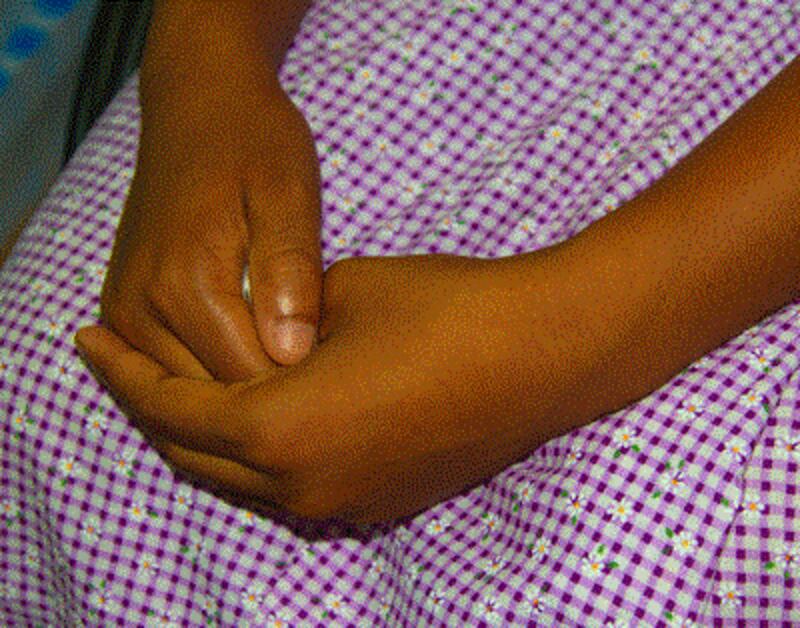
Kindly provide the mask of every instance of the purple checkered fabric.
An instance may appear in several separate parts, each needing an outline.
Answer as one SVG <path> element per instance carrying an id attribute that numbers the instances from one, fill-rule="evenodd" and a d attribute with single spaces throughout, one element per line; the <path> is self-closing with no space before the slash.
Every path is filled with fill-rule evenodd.
<path id="1" fill-rule="evenodd" d="M 313 527 L 261 516 L 254 504 L 232 504 L 175 476 L 79 362 L 70 340 L 76 328 L 96 320 L 99 292 L 116 226 L 132 176 L 140 125 L 135 77 L 106 111 L 37 212 L 0 275 L 0 393 L 3 421 L 0 469 L 0 623 L 6 625 L 474 626 L 493 625 L 620 626 L 800 625 L 800 347 L 800 303 L 791 304 L 710 353 L 640 402 L 546 444 L 485 484 L 440 504 L 396 528 Z M 282 69 L 282 82 L 314 130 L 323 173 L 323 251 L 325 268 L 342 256 L 446 253 L 490 257 L 531 251 L 570 237 L 651 184 L 794 58 L 800 47 L 800 3 L 793 1 L 723 1 L 319 0 L 309 13 Z"/>

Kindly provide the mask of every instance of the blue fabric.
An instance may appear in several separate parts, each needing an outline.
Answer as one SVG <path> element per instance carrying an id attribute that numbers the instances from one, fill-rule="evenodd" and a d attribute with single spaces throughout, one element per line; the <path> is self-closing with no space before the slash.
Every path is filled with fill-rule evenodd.
<path id="1" fill-rule="evenodd" d="M 45 192 L 60 170 L 72 102 L 85 44 L 99 0 L 1 0 L 0 5 L 0 245 L 12 233 Z"/>

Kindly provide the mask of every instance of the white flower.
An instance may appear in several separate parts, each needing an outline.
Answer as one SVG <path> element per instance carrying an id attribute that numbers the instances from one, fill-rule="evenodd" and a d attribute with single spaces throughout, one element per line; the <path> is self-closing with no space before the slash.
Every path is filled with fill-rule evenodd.
<path id="1" fill-rule="evenodd" d="M 607 146 L 599 151 L 597 154 L 597 161 L 599 165 L 604 166 L 611 162 L 617 154 L 617 148 L 613 146 Z"/>
<path id="2" fill-rule="evenodd" d="M 61 336 L 66 328 L 68 321 L 64 316 L 56 317 L 48 316 L 38 320 L 35 325 L 35 329 L 43 334 L 51 340 Z"/>
<path id="3" fill-rule="evenodd" d="M 181 628 L 175 618 L 175 612 L 171 610 L 160 608 L 156 614 L 148 616 L 145 624 L 147 627 L 170 628 Z"/>
<path id="4" fill-rule="evenodd" d="M 85 541 L 91 543 L 96 543 L 99 539 L 101 528 L 101 523 L 98 517 L 94 516 L 89 516 L 82 522 L 82 535 Z"/>
<path id="5" fill-rule="evenodd" d="M 492 557 L 490 558 L 482 559 L 478 564 L 479 568 L 488 575 L 493 576 L 495 575 L 505 567 L 506 563 L 505 561 L 496 557 Z"/>
<path id="6" fill-rule="evenodd" d="M 544 537 L 540 537 L 529 547 L 532 557 L 538 562 L 543 561 L 549 554 L 553 543 L 548 539 Z"/>
<path id="7" fill-rule="evenodd" d="M 758 495 L 748 493 L 745 496 L 741 505 L 743 519 L 749 523 L 757 523 L 761 515 L 764 511 L 766 507 L 762 504 Z"/>
<path id="8" fill-rule="evenodd" d="M 494 597 L 485 597 L 475 603 L 474 611 L 490 625 L 499 625 L 502 621 L 503 617 L 499 610 L 497 602 Z"/>
<path id="9" fill-rule="evenodd" d="M 636 50 L 634 54 L 634 60 L 637 64 L 642 65 L 650 64 L 654 62 L 655 58 L 653 52 L 648 48 L 641 48 Z"/>
<path id="10" fill-rule="evenodd" d="M 678 15 L 688 12 L 691 8 L 692 4 L 692 0 L 679 0 L 674 2 L 672 6 L 672 13 Z"/>
<path id="11" fill-rule="evenodd" d="M 67 354 L 61 354 L 56 359 L 55 363 L 48 368 L 50 377 L 56 379 L 64 386 L 72 386 L 76 383 L 75 370 L 75 364 L 73 358 Z"/>
<path id="12" fill-rule="evenodd" d="M 432 155 L 438 152 L 443 146 L 447 136 L 441 131 L 437 131 L 420 143 L 420 152 L 425 155 Z"/>
<path id="13" fill-rule="evenodd" d="M 0 501 L 0 515 L 8 519 L 17 518 L 22 513 L 17 501 L 7 497 Z"/>
<path id="14" fill-rule="evenodd" d="M 449 521 L 444 521 L 440 518 L 435 518 L 427 523 L 426 528 L 426 533 L 433 535 L 438 535 L 445 531 L 449 525 Z"/>
<path id="15" fill-rule="evenodd" d="M 118 473 L 127 475 L 133 471 L 133 463 L 136 456 L 137 450 L 135 447 L 127 446 L 116 456 L 115 465 L 115 469 Z"/>
<path id="16" fill-rule="evenodd" d="M 356 70 L 354 74 L 357 81 L 364 85 L 369 85 L 376 79 L 377 75 L 376 71 L 374 69 L 367 66 L 363 66 Z"/>
<path id="17" fill-rule="evenodd" d="M 576 515 L 580 514 L 584 509 L 587 503 L 587 499 L 583 492 L 574 492 L 570 494 L 566 504 L 566 508 L 569 513 Z"/>
<path id="18" fill-rule="evenodd" d="M 325 175 L 331 177 L 340 173 L 346 167 L 346 160 L 344 154 L 340 151 L 329 154 L 322 163 L 322 170 Z"/>
<path id="19" fill-rule="evenodd" d="M 147 511 L 143 501 L 139 500 L 132 503 L 128 510 L 128 512 L 131 518 L 136 521 L 140 521 L 144 520 L 145 516 L 147 515 Z"/>
<path id="20" fill-rule="evenodd" d="M 8 350 L 2 349 L 0 352 L 0 380 L 4 381 L 8 383 L 13 383 L 13 377 L 15 368 L 18 366 L 18 360 L 14 358 Z"/>
<path id="21" fill-rule="evenodd" d="M 607 194 L 601 201 L 601 206 L 603 210 L 607 213 L 615 210 L 619 205 L 619 199 L 615 195 L 611 194 Z"/>
<path id="22" fill-rule="evenodd" d="M 583 451 L 576 446 L 573 446 L 567 454 L 564 462 L 566 466 L 571 466 L 575 465 L 578 461 L 582 459 L 583 455 Z"/>
<path id="23" fill-rule="evenodd" d="M 687 486 L 685 482 L 685 474 L 683 470 L 679 468 L 670 468 L 665 470 L 661 476 L 661 483 L 667 490 L 678 494 L 682 494 L 686 492 Z"/>
<path id="24" fill-rule="evenodd" d="M 583 558 L 581 564 L 581 569 L 582 573 L 591 579 L 594 579 L 601 575 L 605 567 L 605 564 L 596 552 L 592 552 Z"/>
<path id="25" fill-rule="evenodd" d="M 341 594 L 333 592 L 326 595 L 323 602 L 326 607 L 330 611 L 338 618 L 349 620 L 353 618 L 355 614 L 353 609 L 345 602 Z"/>
<path id="26" fill-rule="evenodd" d="M 103 432 L 108 427 L 108 420 L 106 416 L 103 412 L 97 411 L 86 417 L 87 432 L 91 440 L 96 440 L 101 437 Z"/>
<path id="27" fill-rule="evenodd" d="M 251 611 L 255 611 L 260 607 L 264 600 L 264 596 L 266 592 L 266 586 L 260 582 L 252 582 L 241 594 L 241 601 L 244 608 Z"/>
<path id="28" fill-rule="evenodd" d="M 764 401 L 763 391 L 759 389 L 760 387 L 755 386 L 745 393 L 744 393 L 740 399 L 743 406 L 747 408 L 760 408 Z"/>
<path id="29" fill-rule="evenodd" d="M 194 530 L 190 530 L 189 535 L 190 538 L 187 546 L 183 546 L 180 551 L 186 555 L 186 557 L 192 560 L 198 559 L 204 556 L 210 544 L 210 540 L 205 536 Z"/>
<path id="30" fill-rule="evenodd" d="M 551 148 L 562 142 L 567 137 L 567 131 L 561 126 L 555 125 L 546 130 L 544 138 L 544 143 L 546 147 Z"/>
<path id="31" fill-rule="evenodd" d="M 84 275 L 91 280 L 101 284 L 104 280 L 106 273 L 106 266 L 96 263 L 90 263 L 85 267 Z"/>
<path id="32" fill-rule="evenodd" d="M 763 348 L 756 348 L 749 356 L 749 362 L 753 367 L 765 372 L 775 363 L 778 356 L 778 352 L 776 348 L 772 346 L 768 346 Z"/>
<path id="33" fill-rule="evenodd" d="M 738 606 L 742 604 L 742 594 L 736 587 L 735 583 L 722 583 L 719 588 L 719 597 L 720 595 L 722 605 L 727 606 Z"/>
<path id="34" fill-rule="evenodd" d="M 256 515 L 252 512 L 246 509 L 239 509 L 237 513 L 237 518 L 243 527 L 248 527 L 254 524 L 256 520 Z"/>
<path id="35" fill-rule="evenodd" d="M 137 579 L 142 582 L 148 582 L 156 572 L 158 570 L 158 566 L 154 557 L 149 554 L 144 554 L 139 562 L 137 572 Z"/>
<path id="36" fill-rule="evenodd" d="M 445 594 L 443 585 L 437 582 L 432 585 L 431 591 L 425 602 L 427 606 L 435 610 L 441 609 L 445 598 Z"/>
<path id="37" fill-rule="evenodd" d="M 631 447 L 638 445 L 638 440 L 637 436 L 638 432 L 638 428 L 630 425 L 625 425 L 615 430 L 613 437 L 617 443 L 620 450 L 625 450 Z"/>
<path id="38" fill-rule="evenodd" d="M 454 68 L 460 67 L 465 63 L 466 55 L 462 51 L 458 50 L 450 50 L 445 56 L 445 61 L 447 65 Z"/>
<path id="39" fill-rule="evenodd" d="M 516 85 L 511 81 L 506 80 L 504 81 L 500 81 L 497 85 L 497 92 L 501 95 L 510 97 L 516 93 L 517 89 Z"/>
<path id="40" fill-rule="evenodd" d="M 749 453 L 749 450 L 745 441 L 738 437 L 732 437 L 725 445 L 724 456 L 729 459 L 741 464 L 745 461 Z"/>
<path id="41" fill-rule="evenodd" d="M 535 483 L 531 481 L 528 481 L 519 488 L 516 491 L 519 501 L 523 503 L 527 503 L 531 501 L 534 497 L 534 493 Z"/>
<path id="42" fill-rule="evenodd" d="M 286 614 L 275 610 L 271 610 L 268 615 L 260 611 L 258 615 L 259 626 L 264 626 L 267 628 L 289 628 L 289 621 Z"/>
<path id="43" fill-rule="evenodd" d="M 33 546 L 29 546 L 25 553 L 25 562 L 28 567 L 35 569 L 39 567 L 41 563 L 39 551 L 37 547 Z"/>
<path id="44" fill-rule="evenodd" d="M 695 394 L 688 399 L 684 399 L 677 411 L 677 414 L 680 419 L 687 420 L 691 420 L 699 416 L 703 413 L 704 407 L 703 398 L 699 395 Z"/>
<path id="45" fill-rule="evenodd" d="M 551 596 L 545 594 L 539 586 L 531 584 L 524 591 L 524 598 L 519 607 L 520 611 L 523 615 L 541 615 L 551 604 Z"/>
<path id="46" fill-rule="evenodd" d="M 377 556 L 373 561 L 368 571 L 369 578 L 378 579 L 386 572 L 387 564 L 385 560 L 381 557 Z"/>
<path id="47" fill-rule="evenodd" d="M 399 196 L 399 200 L 405 205 L 412 203 L 424 190 L 423 184 L 417 180 L 412 178 L 404 172 L 400 172 L 397 178 L 397 181 L 395 187 Z"/>
<path id="48" fill-rule="evenodd" d="M 783 460 L 787 460 L 793 457 L 800 460 L 800 434 L 796 435 L 793 434 L 786 428 L 782 426 L 775 429 L 775 444 L 777 457 Z"/>
<path id="49" fill-rule="evenodd" d="M 776 554 L 775 563 L 782 569 L 790 572 L 795 571 L 800 574 L 800 541 L 791 545 L 784 543 L 781 549 Z"/>
<path id="50" fill-rule="evenodd" d="M 5 582 L 0 581 L 0 599 L 7 600 L 18 597 L 20 592 L 17 586 L 13 583 Z"/>
<path id="51" fill-rule="evenodd" d="M 71 477 L 75 472 L 77 468 L 76 460 L 75 456 L 71 455 L 63 456 L 59 461 L 58 466 L 61 473 L 62 477 L 67 478 Z"/>
<path id="52" fill-rule="evenodd" d="M 714 38 L 712 30 L 708 27 L 704 27 L 697 31 L 690 40 L 690 48 L 695 52 L 702 52 L 711 49 L 714 44 Z"/>
<path id="53" fill-rule="evenodd" d="M 632 513 L 632 504 L 630 500 L 626 498 L 623 498 L 613 503 L 609 508 L 607 512 L 611 515 L 612 520 L 622 523 L 627 521 Z"/>
<path id="54" fill-rule="evenodd" d="M 674 547 L 677 553 L 684 555 L 689 555 L 693 554 L 698 545 L 698 541 L 690 532 L 686 530 L 675 536 L 674 541 Z"/>
<path id="55" fill-rule="evenodd" d="M 414 92 L 411 99 L 415 104 L 422 106 L 427 106 L 432 101 L 434 93 L 433 88 L 429 86 L 423 86 Z"/>
<path id="56" fill-rule="evenodd" d="M 108 594 L 106 584 L 101 582 L 101 586 L 96 586 L 90 597 L 90 603 L 95 609 L 102 610 L 112 613 L 116 612 L 120 606 L 115 599 Z"/>
<path id="57" fill-rule="evenodd" d="M 174 501 L 176 508 L 179 512 L 188 512 L 193 502 L 192 499 L 192 488 L 186 485 L 180 485 L 175 492 L 174 497 Z"/>
<path id="58" fill-rule="evenodd" d="M 628 117 L 628 121 L 632 127 L 640 127 L 644 125 L 644 124 L 650 116 L 650 112 L 643 108 L 635 108 L 629 111 Z"/>

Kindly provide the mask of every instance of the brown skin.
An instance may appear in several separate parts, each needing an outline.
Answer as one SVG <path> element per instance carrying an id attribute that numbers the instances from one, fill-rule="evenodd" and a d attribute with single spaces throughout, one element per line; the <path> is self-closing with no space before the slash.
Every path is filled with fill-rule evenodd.
<path id="1" fill-rule="evenodd" d="M 277 81 L 277 66 L 309 3 L 289 0 L 196 3 L 171 0 L 156 3 L 140 75 L 142 129 L 136 171 L 116 240 L 101 300 L 104 323 L 132 344 L 179 374 L 206 379 L 241 380 L 280 364 L 294 364 L 309 352 L 318 321 L 322 276 L 320 237 L 320 192 L 318 160 L 310 128 Z M 281 344 L 274 334 L 274 320 L 290 316 L 306 324 L 306 341 Z M 244 263 L 249 264 L 254 306 L 252 310 L 240 295 Z"/>
<path id="2" fill-rule="evenodd" d="M 272 507 L 312 518 L 338 517 L 365 524 L 412 514 L 497 473 L 548 440 L 634 402 L 664 384 L 687 365 L 800 295 L 800 61 L 795 61 L 660 181 L 622 208 L 560 245 L 519 256 L 490 260 L 441 255 L 398 258 L 364 258 L 339 261 L 325 273 L 321 341 L 305 362 L 232 385 L 177 376 L 106 329 L 95 327 L 79 331 L 78 347 L 170 463 L 236 492 L 256 496 Z"/>

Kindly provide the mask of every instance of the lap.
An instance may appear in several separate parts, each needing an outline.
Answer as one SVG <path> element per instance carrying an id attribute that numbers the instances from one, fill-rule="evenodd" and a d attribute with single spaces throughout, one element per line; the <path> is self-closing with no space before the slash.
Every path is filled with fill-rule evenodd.
<path id="1" fill-rule="evenodd" d="M 531 621 L 581 625 L 622 618 L 649 626 L 689 617 L 700 623 L 776 612 L 776 618 L 800 619 L 796 596 L 798 520 L 790 500 L 797 485 L 800 436 L 797 361 L 800 321 L 795 303 L 713 352 L 637 404 L 547 444 L 489 482 L 392 529 L 304 529 L 253 514 L 173 475 L 78 360 L 70 338 L 79 325 L 95 320 L 102 277 L 134 166 L 139 116 L 135 77 L 102 117 L 33 218 L 0 275 L 0 400 L 10 421 L 4 426 L 0 497 L 7 524 L 0 527 L 0 561 L 5 560 L 0 616 L 61 624 L 170 618 L 175 621 L 236 623 L 276 615 L 294 622 L 475 624 Z M 423 62 L 402 76 L 393 101 L 373 87 L 352 87 L 346 115 L 336 107 L 339 83 L 351 79 L 347 51 L 312 74 L 299 55 L 319 34 L 324 12 L 320 9 L 307 23 L 285 75 L 317 135 L 325 179 L 323 240 L 326 265 L 342 254 L 398 254 L 442 251 L 473 255 L 504 255 L 544 246 L 574 233 L 663 172 L 665 156 L 710 119 L 704 114 L 683 121 L 683 101 L 670 102 L 661 113 L 672 145 L 623 134 L 625 120 L 608 117 L 592 129 L 598 139 L 616 131 L 627 145 L 612 147 L 619 161 L 598 167 L 596 155 L 605 145 L 596 138 L 577 149 L 542 141 L 542 134 L 590 119 L 591 108 L 609 109 L 602 92 L 594 105 L 581 95 L 580 76 L 559 75 L 574 91 L 559 119 L 545 93 L 551 81 L 524 63 L 532 100 L 505 102 L 519 118 L 499 116 L 504 101 L 488 93 L 487 122 L 453 130 L 424 107 L 455 96 L 470 75 L 465 69 L 434 77 L 440 97 L 421 106 Z M 361 99 L 369 99 L 370 133 L 411 158 L 392 159 L 344 140 L 363 133 Z M 544 32 L 522 3 L 511 16 L 521 25 L 518 45 L 527 46 Z M 411 54 L 420 54 L 412 34 L 430 41 L 425 3 L 411 4 Z M 467 169 L 453 168 L 453 154 L 420 143 L 443 133 L 464 150 Z M 388 115 L 428 119 L 410 140 Z M 344 34 L 356 20 L 345 6 L 330 23 Z M 661 73 L 635 79 L 666 87 L 678 60 Z M 603 83 L 599 64 L 586 73 L 592 89 Z M 374 64 L 393 49 L 380 47 L 375 36 Z M 725 90 L 707 77 L 710 94 Z M 776 42 L 762 44 L 765 51 L 783 50 Z M 586 166 L 573 171 L 564 164 L 572 160 Z M 525 90 L 524 79 L 505 87 Z M 381 177 L 397 168 L 388 186 Z M 648 130 L 660 128 L 655 112 Z"/>

